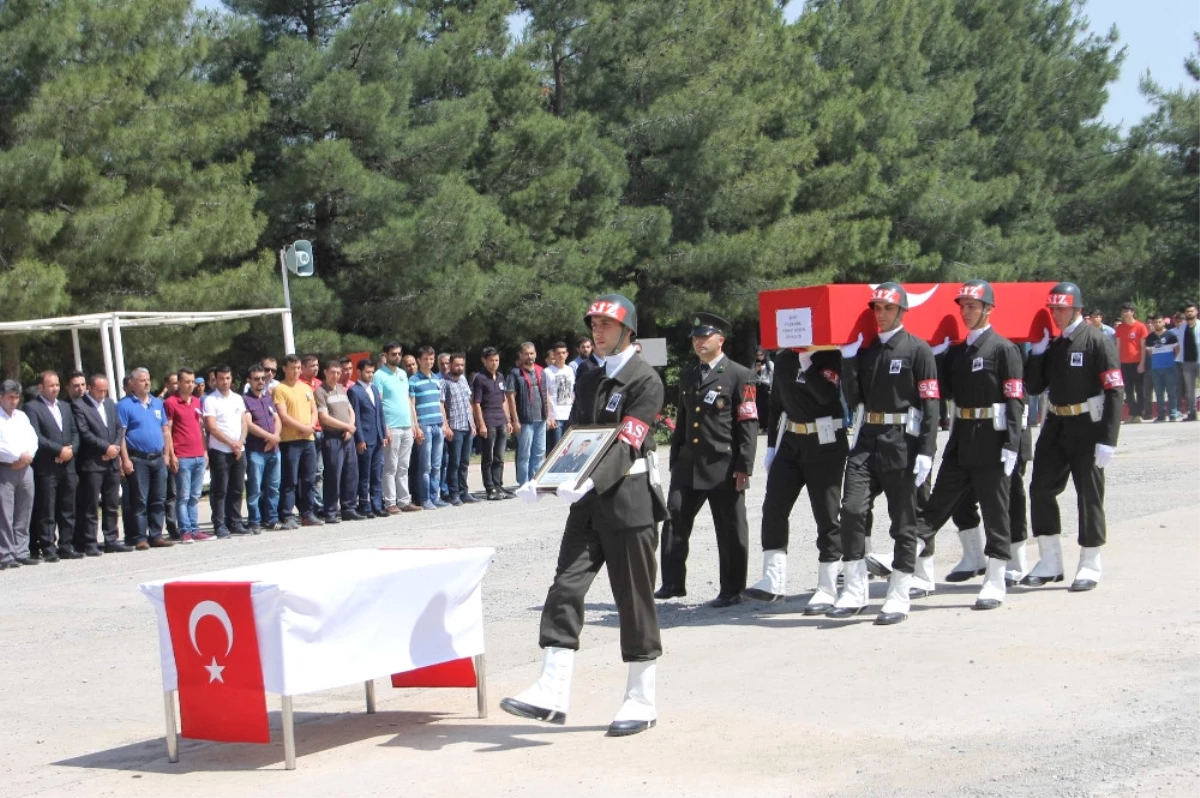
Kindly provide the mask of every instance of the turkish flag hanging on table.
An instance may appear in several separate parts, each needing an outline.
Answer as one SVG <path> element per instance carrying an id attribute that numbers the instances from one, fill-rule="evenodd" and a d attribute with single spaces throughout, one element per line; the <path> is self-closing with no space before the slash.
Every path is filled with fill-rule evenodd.
<path id="1" fill-rule="evenodd" d="M 170 637 L 177 671 L 182 737 L 215 741 L 268 743 L 270 739 L 265 690 L 251 592 L 251 582 L 167 582 L 163 589 Z"/>

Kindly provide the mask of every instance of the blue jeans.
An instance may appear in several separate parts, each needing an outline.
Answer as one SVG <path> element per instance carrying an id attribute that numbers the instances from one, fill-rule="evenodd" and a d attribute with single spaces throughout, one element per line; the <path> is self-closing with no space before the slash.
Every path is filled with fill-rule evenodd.
<path id="1" fill-rule="evenodd" d="M 205 468 L 205 457 L 192 457 L 180 458 L 178 471 L 173 475 L 176 491 L 176 502 L 175 511 L 179 533 L 195 533 L 199 531 L 198 516 L 198 506 L 202 493 Z"/>
<path id="2" fill-rule="evenodd" d="M 1157 404 L 1157 417 L 1164 420 L 1169 416 L 1179 418 L 1179 398 L 1178 393 L 1179 381 L 1177 377 L 1177 371 L 1173 366 L 1169 368 L 1153 369 L 1151 375 L 1154 396 Z M 1145 406 L 1149 408 L 1149 402 Z"/>
<path id="3" fill-rule="evenodd" d="M 448 493 L 452 499 L 457 498 L 461 499 L 464 494 L 468 492 L 468 475 L 472 449 L 472 434 L 469 430 L 453 430 L 454 438 L 445 442 L 445 448 L 448 454 L 448 466 L 447 471 Z"/>
<path id="4" fill-rule="evenodd" d="M 248 523 L 255 526 L 272 525 L 278 522 L 278 509 L 281 474 L 281 457 L 278 447 L 270 452 L 247 451 L 247 473 L 246 478 Z"/>
<path id="5" fill-rule="evenodd" d="M 421 504 L 440 501 L 440 476 L 444 438 L 441 425 L 423 425 L 424 440 L 418 447 L 418 458 L 416 487 L 418 494 L 416 501 Z"/>
<path id="6" fill-rule="evenodd" d="M 542 421 L 522 423 L 518 434 L 516 466 L 517 485 L 523 485 L 535 474 L 540 467 L 544 459 L 546 450 L 546 422 Z"/>
<path id="7" fill-rule="evenodd" d="M 133 540 L 126 540 L 129 544 L 162 537 L 164 527 L 168 469 L 162 454 L 152 458 L 130 457 L 135 471 L 126 477 L 126 487 L 130 493 L 130 512 L 132 519 Z"/>
<path id="8" fill-rule="evenodd" d="M 293 516 L 293 508 L 302 516 L 313 516 L 315 512 L 312 502 L 312 498 L 316 477 L 317 459 L 314 441 L 309 440 L 283 442 L 280 444 L 281 456 L 281 484 L 279 510 L 280 521 L 288 521 Z"/>

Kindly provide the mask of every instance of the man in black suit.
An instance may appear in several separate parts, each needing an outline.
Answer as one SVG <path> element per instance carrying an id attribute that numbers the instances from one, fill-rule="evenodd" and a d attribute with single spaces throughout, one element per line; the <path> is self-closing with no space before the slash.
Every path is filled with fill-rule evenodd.
<path id="1" fill-rule="evenodd" d="M 706 500 L 710 505 L 717 536 L 720 573 L 720 593 L 711 605 L 720 608 L 740 603 L 747 579 L 748 557 L 748 526 L 745 507 L 745 490 L 754 464 L 758 427 L 755 379 L 752 372 L 724 355 L 722 349 L 730 323 L 711 313 L 697 313 L 693 320 L 692 342 L 699 361 L 682 375 L 677 421 L 671 444 L 671 484 L 668 497 L 671 524 L 663 529 L 662 586 L 654 595 L 661 599 L 686 595 L 686 562 L 694 519 Z"/>
<path id="2" fill-rule="evenodd" d="M 39 446 L 33 462 L 35 494 L 31 540 L 31 558 L 39 556 L 49 564 L 62 559 L 78 559 L 85 556 L 72 547 L 75 524 L 75 498 L 77 478 L 72 460 L 79 448 L 80 440 L 75 424 L 72 406 L 66 401 L 59 402 L 60 384 L 58 373 L 44 370 L 38 380 L 39 396 L 25 405 L 25 412 L 38 436 Z M 55 527 L 59 531 L 57 548 L 55 544 Z"/>
<path id="3" fill-rule="evenodd" d="M 378 517 L 387 517 L 382 498 L 382 480 L 383 458 L 389 435 L 382 409 L 382 395 L 379 388 L 372 383 L 376 364 L 369 358 L 362 358 L 357 364 L 359 378 L 348 392 L 350 404 L 356 419 L 354 438 L 357 455 L 358 477 L 357 515 L 365 518 Z"/>
<path id="4" fill-rule="evenodd" d="M 109 383 L 105 375 L 92 375 L 87 381 L 87 392 L 74 403 L 74 417 L 80 440 L 77 468 L 79 476 L 76 504 L 75 549 L 93 557 L 101 553 L 97 536 L 99 509 L 103 509 L 104 553 L 129 552 L 133 549 L 120 540 L 118 513 L 120 502 L 120 427 L 115 404 L 108 395 Z"/>

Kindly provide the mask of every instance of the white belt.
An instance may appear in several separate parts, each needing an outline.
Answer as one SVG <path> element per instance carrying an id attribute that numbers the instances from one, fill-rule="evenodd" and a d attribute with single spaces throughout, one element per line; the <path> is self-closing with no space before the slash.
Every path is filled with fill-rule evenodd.
<path id="1" fill-rule="evenodd" d="M 649 474 L 649 480 L 652 485 L 658 486 L 661 482 L 658 465 L 658 460 L 657 453 L 652 451 L 646 455 L 646 457 L 636 459 L 631 465 L 627 472 L 627 475 L 635 475 L 645 473 Z"/>
<path id="2" fill-rule="evenodd" d="M 786 428 L 788 432 L 801 435 L 817 434 L 818 431 L 816 422 L 806 423 L 786 422 Z M 835 418 L 832 422 L 832 429 L 837 430 L 843 428 L 843 421 Z"/>
<path id="3" fill-rule="evenodd" d="M 909 416 L 905 413 L 887 413 L 865 412 L 864 424 L 878 425 L 906 424 Z"/>
<path id="4" fill-rule="evenodd" d="M 957 418 L 965 420 L 977 420 L 992 419 L 995 415 L 992 407 L 984 408 L 956 408 L 955 413 Z"/>

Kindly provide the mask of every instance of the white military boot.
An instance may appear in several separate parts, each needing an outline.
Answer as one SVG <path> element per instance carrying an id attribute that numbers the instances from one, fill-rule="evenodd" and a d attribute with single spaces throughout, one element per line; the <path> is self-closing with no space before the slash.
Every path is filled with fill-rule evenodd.
<path id="1" fill-rule="evenodd" d="M 742 592 L 748 598 L 766 602 L 776 602 L 784 599 L 786 595 L 786 550 L 764 550 L 763 557 L 763 577 L 757 582 Z"/>
<path id="2" fill-rule="evenodd" d="M 984 549 L 984 535 L 982 527 L 976 527 L 958 531 L 963 551 L 961 560 L 952 569 L 946 577 L 946 581 L 953 583 L 963 582 L 985 573 L 987 565 Z"/>
<path id="3" fill-rule="evenodd" d="M 1006 586 L 1013 586 L 1019 583 L 1028 572 L 1026 541 L 1019 541 L 1011 544 L 1010 553 L 1010 558 L 1007 562 L 1005 577 Z"/>
<path id="4" fill-rule="evenodd" d="M 890 625 L 899 623 L 905 620 L 910 610 L 910 601 L 909 594 L 914 575 L 898 571 L 893 571 L 889 581 L 888 589 L 885 601 L 880 613 L 875 620 L 875 625 Z"/>
<path id="5" fill-rule="evenodd" d="M 844 582 L 843 587 L 834 604 L 833 609 L 826 613 L 827 617 L 840 619 L 849 618 L 862 612 L 866 609 L 868 602 L 868 590 L 867 567 L 865 560 L 854 560 L 844 564 Z"/>
<path id="6" fill-rule="evenodd" d="M 1073 582 L 1069 589 L 1072 592 L 1082 592 L 1091 590 L 1098 586 L 1101 575 L 1100 547 L 1081 547 L 1079 565 Z"/>
<path id="7" fill-rule="evenodd" d="M 833 609 L 837 598 L 837 577 L 841 567 L 840 561 L 818 563 L 818 584 L 817 589 L 803 610 L 803 614 L 808 616 L 822 615 Z"/>
<path id="8" fill-rule="evenodd" d="M 921 598 L 929 596 L 935 592 L 936 586 L 934 555 L 920 556 L 916 560 L 911 587 L 909 593 L 910 598 Z"/>
<path id="9" fill-rule="evenodd" d="M 513 698 L 504 698 L 499 705 L 503 710 L 513 715 L 547 722 L 558 725 L 564 725 L 569 703 L 569 696 L 575 650 L 555 647 L 545 647 L 541 675 L 534 685 Z"/>
<path id="10" fill-rule="evenodd" d="M 988 610 L 998 608 L 1002 603 L 1006 596 L 1005 574 L 1008 561 L 995 558 L 988 558 L 984 583 L 973 608 L 977 610 Z"/>
<path id="11" fill-rule="evenodd" d="M 1048 583 L 1063 581 L 1063 566 L 1061 546 L 1061 534 L 1036 536 L 1040 557 L 1038 562 L 1021 581 L 1021 585 L 1032 586 L 1041 586 Z"/>
<path id="12" fill-rule="evenodd" d="M 627 686 L 622 705 L 608 728 L 606 736 L 627 736 L 644 731 L 656 725 L 656 661 L 629 663 Z"/>

